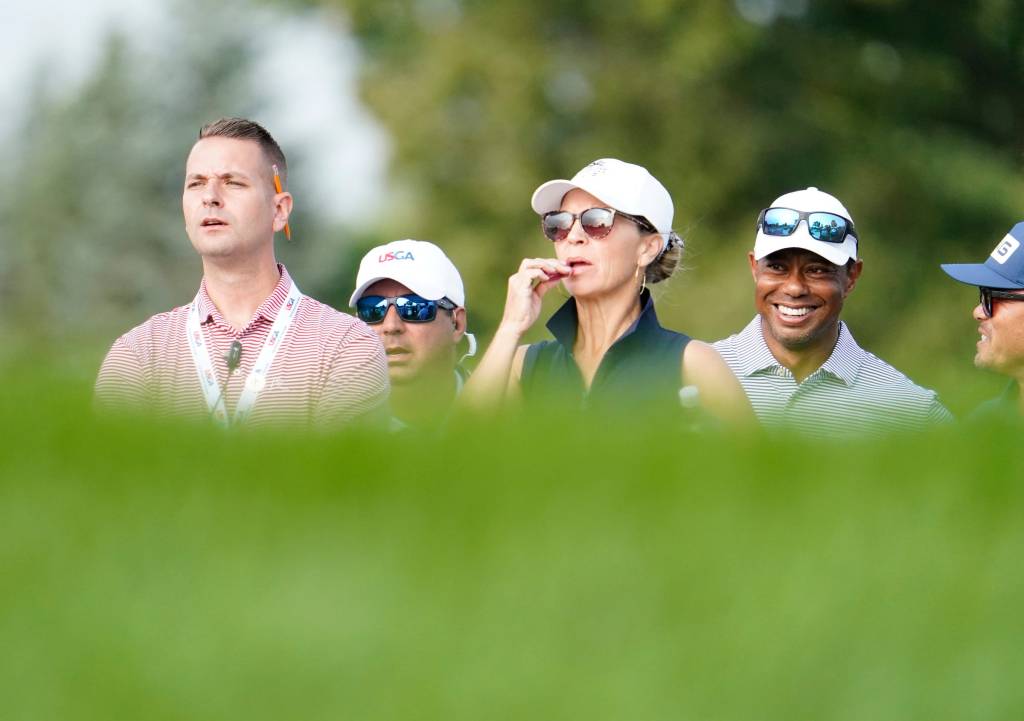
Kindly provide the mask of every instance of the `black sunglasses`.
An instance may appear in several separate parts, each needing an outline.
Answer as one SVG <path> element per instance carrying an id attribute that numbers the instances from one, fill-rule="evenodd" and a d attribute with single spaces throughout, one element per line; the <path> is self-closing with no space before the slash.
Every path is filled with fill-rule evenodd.
<path id="1" fill-rule="evenodd" d="M 657 232 L 653 225 L 643 217 L 631 215 L 611 208 L 601 207 L 593 207 L 585 210 L 578 214 L 571 213 L 567 211 L 552 211 L 544 214 L 541 219 L 542 229 L 546 237 L 553 241 L 564 240 L 568 235 L 576 219 L 580 220 L 581 226 L 586 235 L 592 239 L 600 239 L 605 237 L 610 233 L 616 215 L 626 218 L 639 226 L 643 231 L 651 233 Z"/>
<path id="2" fill-rule="evenodd" d="M 1013 301 L 1024 301 L 1024 294 L 1015 293 L 1003 290 L 999 290 L 983 286 L 979 287 L 980 295 L 980 301 L 985 317 L 991 318 L 993 314 L 993 299 Z"/>
<path id="3" fill-rule="evenodd" d="M 457 306 L 447 298 L 442 298 L 438 300 L 429 300 L 415 294 L 388 297 L 376 295 L 363 296 L 356 301 L 357 316 L 364 322 L 371 325 L 380 323 L 385 319 L 389 306 L 394 305 L 399 318 L 404 322 L 415 323 L 424 323 L 433 321 L 436 317 L 438 307 L 448 310 L 454 310 Z"/>
<path id="4" fill-rule="evenodd" d="M 772 207 L 761 211 L 756 225 L 765 235 L 783 237 L 791 235 L 796 231 L 801 220 L 805 222 L 810 236 L 816 240 L 832 243 L 842 243 L 848 235 L 859 240 L 852 221 L 836 214 L 827 212 L 806 212 L 788 208 Z"/>

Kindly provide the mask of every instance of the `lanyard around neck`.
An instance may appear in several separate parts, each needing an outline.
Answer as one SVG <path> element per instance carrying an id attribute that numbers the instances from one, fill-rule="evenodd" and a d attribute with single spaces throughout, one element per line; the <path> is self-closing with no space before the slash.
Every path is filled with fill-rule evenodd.
<path id="1" fill-rule="evenodd" d="M 272 363 L 296 314 L 302 295 L 293 281 L 286 298 L 278 312 L 253 368 L 246 379 L 243 391 L 236 406 L 234 414 L 229 418 L 225 400 L 219 386 L 207 344 L 203 336 L 199 308 L 201 290 L 190 306 L 186 328 L 186 335 L 201 387 L 211 416 L 219 425 L 226 427 L 243 423 L 251 412 L 264 386 Z"/>

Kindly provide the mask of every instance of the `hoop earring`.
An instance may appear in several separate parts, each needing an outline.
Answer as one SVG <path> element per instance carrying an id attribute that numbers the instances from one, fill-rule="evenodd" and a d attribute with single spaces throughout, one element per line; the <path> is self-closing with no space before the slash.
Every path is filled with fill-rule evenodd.
<path id="1" fill-rule="evenodd" d="M 637 269 L 634 275 L 635 278 L 641 275 L 642 271 L 642 282 L 641 287 L 639 291 L 639 295 L 643 295 L 642 294 L 646 288 L 646 269 L 642 269 L 639 263 L 637 265 Z"/>

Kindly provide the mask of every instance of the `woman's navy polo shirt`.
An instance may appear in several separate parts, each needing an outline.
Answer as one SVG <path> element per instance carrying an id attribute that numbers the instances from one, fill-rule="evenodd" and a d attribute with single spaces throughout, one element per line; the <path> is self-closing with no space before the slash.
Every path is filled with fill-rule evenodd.
<path id="1" fill-rule="evenodd" d="M 683 383 L 681 372 L 682 355 L 690 337 L 665 329 L 659 324 L 650 292 L 645 290 L 639 298 L 642 309 L 639 316 L 605 353 L 588 390 L 572 353 L 578 329 L 578 318 L 575 299 L 571 298 L 552 316 L 546 325 L 556 340 L 533 344 L 528 347 L 520 376 L 520 388 L 527 403 L 574 402 L 585 410 L 620 410 L 624 408 L 665 411 L 679 408 L 678 392 Z"/>

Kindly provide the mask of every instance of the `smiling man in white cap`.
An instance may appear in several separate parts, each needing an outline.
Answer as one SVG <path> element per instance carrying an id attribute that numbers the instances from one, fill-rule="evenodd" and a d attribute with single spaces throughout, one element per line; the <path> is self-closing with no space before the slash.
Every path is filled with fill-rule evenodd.
<path id="1" fill-rule="evenodd" d="M 977 367 L 990 370 L 1009 377 L 1011 381 L 1006 390 L 1000 397 L 986 403 L 975 413 L 975 417 L 985 417 L 998 413 L 1024 418 L 1024 335 L 1024 302 L 1024 274 L 1024 222 L 1016 224 L 1001 240 L 985 262 L 980 264 L 942 264 L 943 270 L 954 279 L 979 288 L 980 302 L 974 307 L 973 316 L 978 322 L 979 338 L 974 362 Z"/>
<path id="2" fill-rule="evenodd" d="M 463 358 L 475 354 L 476 344 L 473 335 L 466 332 L 467 324 L 464 286 L 457 268 L 439 247 L 429 242 L 405 239 L 373 248 L 362 259 L 350 305 L 356 308 L 357 315 L 377 333 L 386 350 L 391 387 L 391 407 L 399 426 L 426 428 L 444 422 L 467 376 L 457 355 L 457 346 L 464 337 L 470 346 Z"/>
<path id="3" fill-rule="evenodd" d="M 780 425 L 817 436 L 879 435 L 890 431 L 915 429 L 952 419 L 933 391 L 916 386 L 903 374 L 858 345 L 840 315 L 845 301 L 854 288 L 864 265 L 858 258 L 859 237 L 850 213 L 836 198 L 813 187 L 780 196 L 759 215 L 754 250 L 748 255 L 755 286 L 755 304 L 758 314 L 741 332 L 714 344 L 742 384 L 761 422 L 770 428 Z"/>

